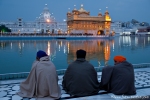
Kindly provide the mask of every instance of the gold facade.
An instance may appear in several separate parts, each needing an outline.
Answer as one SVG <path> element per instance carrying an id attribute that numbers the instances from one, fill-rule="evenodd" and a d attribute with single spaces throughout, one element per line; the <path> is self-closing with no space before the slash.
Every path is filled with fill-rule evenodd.
<path id="1" fill-rule="evenodd" d="M 81 8 L 79 10 L 75 9 L 71 11 L 73 12 L 68 12 L 67 15 L 67 20 L 68 34 L 73 33 L 76 31 L 76 33 L 80 33 L 85 34 L 85 33 L 89 34 L 89 33 L 93 35 L 109 35 L 110 31 L 111 19 L 109 15 L 109 13 L 107 10 L 103 16 L 100 12 L 98 15 L 99 16 L 90 16 L 90 12 L 87 12 L 87 11 L 83 9 L 83 5 L 81 5 Z"/>
<path id="2" fill-rule="evenodd" d="M 75 60 L 76 60 L 76 51 L 80 49 L 82 49 L 86 51 L 87 52 L 86 56 L 86 60 L 90 61 L 91 60 L 97 60 L 99 63 L 103 61 L 105 62 L 105 65 L 108 65 L 108 62 L 110 58 L 110 46 L 112 42 L 112 41 L 95 40 L 87 41 L 82 41 L 84 40 L 80 41 L 81 40 L 77 41 L 72 41 L 68 42 L 68 50 L 67 59 L 68 63 L 70 63 Z"/>

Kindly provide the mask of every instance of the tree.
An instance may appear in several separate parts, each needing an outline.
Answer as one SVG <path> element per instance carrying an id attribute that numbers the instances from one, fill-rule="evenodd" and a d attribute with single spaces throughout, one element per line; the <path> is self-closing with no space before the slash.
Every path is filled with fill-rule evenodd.
<path id="1" fill-rule="evenodd" d="M 125 27 L 125 23 L 122 23 L 121 26 L 124 27 Z"/>
<path id="2" fill-rule="evenodd" d="M 0 28 L 0 32 L 11 32 L 11 29 L 10 29 L 4 25 L 1 25 Z"/>
<path id="3" fill-rule="evenodd" d="M 137 20 L 133 19 L 132 18 L 131 22 L 134 26 L 136 24 L 139 23 Z"/>

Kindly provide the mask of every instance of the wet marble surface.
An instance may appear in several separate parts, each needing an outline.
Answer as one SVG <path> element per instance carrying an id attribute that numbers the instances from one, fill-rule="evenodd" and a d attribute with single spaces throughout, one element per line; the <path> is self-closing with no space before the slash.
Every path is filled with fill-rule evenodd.
<path id="1" fill-rule="evenodd" d="M 107 94 L 102 94 L 90 96 L 77 98 L 69 98 L 69 100 L 101 100 L 99 99 L 104 100 L 104 99 L 107 100 L 118 100 L 129 99 L 129 100 L 134 98 L 136 99 L 140 97 L 147 98 L 149 98 L 150 100 L 150 97 L 147 95 L 150 95 L 150 68 L 142 68 L 138 69 L 135 69 L 135 85 L 137 90 L 137 94 L 132 96 L 133 97 L 129 96 L 123 96 L 125 95 L 118 96 L 111 93 Z M 10 80 L 0 81 L 0 100 L 38 100 L 38 98 L 24 98 L 17 95 L 16 96 L 16 92 L 20 91 L 19 90 L 19 88 L 20 82 L 21 82 L 26 79 L 23 79 L 19 80 Z M 65 99 L 71 96 L 67 94 L 66 93 L 63 89 L 61 92 L 61 95 L 62 93 L 61 98 L 63 100 L 63 99 L 67 100 Z M 62 80 L 63 76 L 61 76 L 63 75 L 59 76 L 59 80 L 58 83 L 60 86 L 62 90 L 62 88 L 61 83 L 62 85 Z M 101 72 L 99 72 L 97 73 L 98 77 L 99 82 L 101 77 Z M 100 93 L 104 91 L 99 91 L 99 93 Z M 147 100 L 149 99 L 145 99 Z"/>

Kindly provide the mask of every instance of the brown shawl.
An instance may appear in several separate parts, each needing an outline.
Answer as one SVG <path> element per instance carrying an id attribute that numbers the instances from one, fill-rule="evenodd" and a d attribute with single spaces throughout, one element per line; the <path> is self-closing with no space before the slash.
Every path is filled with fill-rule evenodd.
<path id="1" fill-rule="evenodd" d="M 50 61 L 49 62 L 49 57 L 48 56 L 40 58 L 40 61 L 35 61 L 32 66 L 32 68 L 26 80 L 20 84 L 20 92 L 16 93 L 20 96 L 23 97 L 46 97 L 53 98 L 57 99 L 60 98 L 61 94 L 60 88 L 58 84 L 58 78 L 54 64 Z"/>

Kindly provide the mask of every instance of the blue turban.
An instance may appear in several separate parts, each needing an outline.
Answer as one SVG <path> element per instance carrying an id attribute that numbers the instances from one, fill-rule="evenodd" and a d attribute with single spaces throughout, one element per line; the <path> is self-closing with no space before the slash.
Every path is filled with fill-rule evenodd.
<path id="1" fill-rule="evenodd" d="M 48 56 L 44 51 L 40 50 L 37 52 L 37 57 L 40 58 L 46 56 Z"/>

